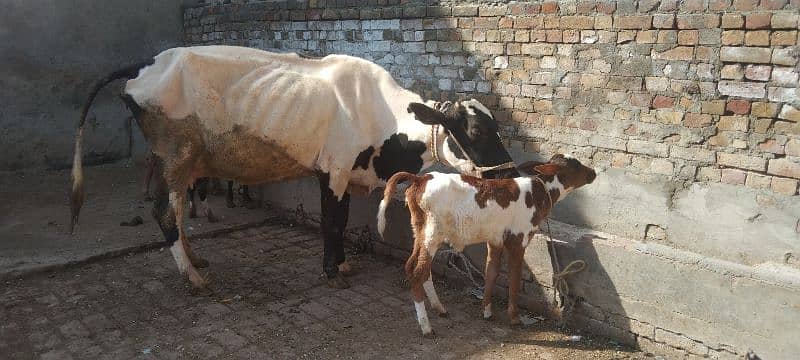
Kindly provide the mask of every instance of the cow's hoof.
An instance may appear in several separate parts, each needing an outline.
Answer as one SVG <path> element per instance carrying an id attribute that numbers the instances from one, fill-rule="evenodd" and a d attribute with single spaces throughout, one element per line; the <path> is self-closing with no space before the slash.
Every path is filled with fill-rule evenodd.
<path id="1" fill-rule="evenodd" d="M 349 274 L 353 271 L 352 267 L 348 261 L 345 261 L 338 265 L 338 268 L 340 273 Z"/>
<path id="2" fill-rule="evenodd" d="M 200 291 L 210 291 L 209 286 L 210 281 L 209 276 L 202 276 L 196 271 L 191 271 L 188 276 L 190 281 L 194 288 Z"/>
<path id="3" fill-rule="evenodd" d="M 427 333 L 423 333 L 423 337 L 427 339 L 432 339 L 436 338 L 436 336 L 435 331 L 431 330 L 431 331 Z"/>
<path id="4" fill-rule="evenodd" d="M 189 211 L 189 218 L 197 218 L 197 214 L 196 209 L 197 208 L 191 207 Z"/>
<path id="5" fill-rule="evenodd" d="M 259 202 L 255 201 L 247 201 L 246 203 L 245 201 L 245 207 L 248 209 L 252 209 L 250 210 L 261 208 L 262 206 L 263 205 Z"/>
<path id="6" fill-rule="evenodd" d="M 206 215 L 208 223 L 215 223 L 219 221 L 219 220 L 213 213 L 209 211 Z"/>
<path id="7" fill-rule="evenodd" d="M 515 327 L 519 326 L 522 324 L 520 319 L 517 315 L 517 317 L 512 317 L 509 322 L 510 326 Z"/>
<path id="8" fill-rule="evenodd" d="M 209 261 L 206 260 L 202 258 L 196 258 L 191 260 L 192 264 L 192 265 L 196 267 L 197 268 L 206 268 L 210 265 Z"/>
<path id="9" fill-rule="evenodd" d="M 327 279 L 327 283 L 328 287 L 336 289 L 346 289 L 350 287 L 350 285 L 348 282 L 341 273 L 339 273 L 333 278 L 329 278 Z"/>
<path id="10" fill-rule="evenodd" d="M 447 318 L 449 317 L 449 313 L 446 311 L 442 312 L 439 312 L 438 315 L 440 318 Z"/>
<path id="11" fill-rule="evenodd" d="M 235 208 L 236 206 L 235 201 L 234 203 L 233 199 L 227 199 L 226 202 L 226 206 L 229 208 Z"/>

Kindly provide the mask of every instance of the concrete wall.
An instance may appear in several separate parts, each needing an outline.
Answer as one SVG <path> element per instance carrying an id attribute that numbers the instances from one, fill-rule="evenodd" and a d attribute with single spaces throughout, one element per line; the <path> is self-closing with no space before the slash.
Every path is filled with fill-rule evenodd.
<path id="1" fill-rule="evenodd" d="M 101 0 L 60 1 L 55 0 L 14 0 L 4 2 L 0 18 L 0 132 L 0 171 L 36 166 L 61 167 L 70 165 L 76 123 L 80 106 L 85 102 L 91 84 L 99 78 L 121 66 L 146 59 L 159 51 L 182 43 L 182 13 L 180 1 L 145 0 L 141 1 Z M 126 120 L 129 114 L 116 96 L 117 92 L 106 90 L 100 94 L 90 115 L 86 149 L 90 161 L 106 161 L 128 156 L 131 134 L 138 133 L 135 126 L 130 130 Z M 108 88 L 120 88 L 120 84 Z"/>
<path id="2" fill-rule="evenodd" d="M 561 248 L 562 265 L 573 259 L 586 259 L 590 268 L 572 279 L 572 289 L 584 299 L 574 315 L 575 324 L 653 349 L 716 357 L 738 357 L 751 348 L 766 358 L 788 358 L 800 350 L 796 340 L 800 318 L 800 197 L 797 192 L 800 175 L 800 122 L 798 83 L 798 1 L 715 0 L 565 1 L 495 2 L 491 5 L 463 2 L 388 0 L 367 2 L 329 1 L 204 2 L 186 10 L 186 41 L 192 44 L 227 44 L 323 54 L 344 53 L 367 58 L 387 68 L 400 83 L 431 98 L 476 97 L 492 107 L 503 126 L 502 132 L 518 160 L 546 157 L 555 152 L 568 151 L 601 170 L 597 183 L 573 194 L 555 212 L 557 236 L 570 243 Z M 527 253 L 526 302 L 533 307 L 546 303 L 551 268 L 542 243 L 532 246 Z M 272 200 L 292 210 L 299 204 L 312 214 L 319 206 L 313 179 L 270 187 Z M 390 238 L 375 246 L 402 258 L 409 245 L 407 216 L 399 204 L 391 208 Z M 352 226 L 373 224 L 376 201 L 372 198 L 353 202 Z M 480 249 L 469 250 L 480 263 Z"/>

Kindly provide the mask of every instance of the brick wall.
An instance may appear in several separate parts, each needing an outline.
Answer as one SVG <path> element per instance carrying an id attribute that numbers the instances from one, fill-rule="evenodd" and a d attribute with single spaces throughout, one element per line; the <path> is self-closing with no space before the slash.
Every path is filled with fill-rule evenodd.
<path id="1" fill-rule="evenodd" d="M 800 176 L 800 101 L 798 57 L 798 0 L 698 0 L 469 2 L 375 0 L 285 1 L 201 1 L 185 10 L 185 35 L 187 44 L 224 44 L 316 54 L 345 53 L 369 59 L 388 69 L 400 84 L 436 100 L 477 97 L 495 111 L 513 153 L 526 158 L 546 156 L 555 152 L 570 152 L 602 171 L 592 189 L 572 195 L 553 215 L 561 220 L 612 234 L 605 241 L 563 252 L 567 258 L 587 259 L 591 269 L 572 286 L 585 299 L 578 315 L 586 326 L 625 340 L 632 336 L 641 345 L 664 346 L 691 354 L 718 357 L 741 356 L 751 346 L 779 358 L 791 350 L 779 323 L 800 320 L 799 311 L 783 308 L 780 319 L 752 304 L 774 301 L 777 307 L 800 292 L 800 266 L 798 180 Z M 524 290 L 527 295 L 546 294 L 549 266 L 542 248 L 528 250 L 525 260 L 534 275 L 526 274 Z M 305 196 L 314 186 L 294 185 L 276 192 Z M 374 221 L 374 203 L 359 204 L 371 210 L 358 209 L 356 217 Z M 403 234 L 396 236 L 393 253 L 402 257 Z M 749 315 L 728 317 L 715 306 L 724 304 L 729 312 Z M 399 233 L 409 230 L 406 222 L 392 228 Z M 400 218 L 404 210 L 395 208 L 392 218 Z"/>
<path id="2" fill-rule="evenodd" d="M 568 150 L 600 167 L 618 167 L 647 180 L 655 176 L 682 182 L 724 182 L 796 196 L 800 177 L 800 93 L 798 89 L 798 1 L 775 0 L 611 1 L 539 1 L 493 5 L 467 3 L 427 5 L 389 0 L 373 1 L 250 2 L 192 7 L 185 12 L 186 41 L 191 44 L 227 44 L 324 54 L 345 53 L 370 59 L 387 68 L 402 85 L 434 98 L 478 97 L 496 111 L 503 124 L 502 133 L 514 146 L 536 154 Z"/>

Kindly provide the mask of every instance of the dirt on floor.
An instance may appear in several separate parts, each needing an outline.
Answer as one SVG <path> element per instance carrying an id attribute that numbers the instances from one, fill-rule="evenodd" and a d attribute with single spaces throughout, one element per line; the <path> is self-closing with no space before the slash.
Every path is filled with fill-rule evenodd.
<path id="1" fill-rule="evenodd" d="M 509 327 L 502 303 L 495 304 L 496 320 L 483 321 L 480 301 L 461 288 L 437 281 L 436 285 L 450 317 L 431 319 L 437 338 L 425 339 L 421 335 L 408 289 L 404 286 L 401 262 L 369 255 L 352 256 L 356 271 L 348 278 L 353 286 L 346 290 L 329 289 L 320 275 L 321 239 L 317 230 L 290 226 L 275 218 L 272 224 L 193 241 L 195 252 L 209 260 L 213 294 L 204 295 L 192 289 L 177 271 L 168 249 L 156 249 L 5 281 L 0 288 L 0 354 L 9 359 L 129 359 L 211 358 L 216 359 L 463 359 L 644 359 L 650 356 L 606 340 L 557 328 L 551 321 L 543 320 L 522 328 Z"/>
<path id="2" fill-rule="evenodd" d="M 68 198 L 71 187 L 70 170 L 28 170 L 12 172 L 0 172 L 0 278 L 19 273 L 82 260 L 101 254 L 128 250 L 162 241 L 163 235 L 151 216 L 152 202 L 145 201 L 142 192 L 144 174 L 143 165 L 126 160 L 115 163 L 84 168 L 86 197 L 76 234 L 72 235 L 68 233 L 70 215 Z M 187 219 L 186 223 L 189 233 L 194 235 L 258 222 L 266 218 L 266 210 L 251 210 L 241 207 L 230 209 L 226 207 L 224 196 L 210 196 L 210 205 L 221 221 L 212 224 L 204 219 Z M 137 216 L 142 217 L 143 225 L 131 227 L 120 226 L 121 222 L 130 221 Z"/>

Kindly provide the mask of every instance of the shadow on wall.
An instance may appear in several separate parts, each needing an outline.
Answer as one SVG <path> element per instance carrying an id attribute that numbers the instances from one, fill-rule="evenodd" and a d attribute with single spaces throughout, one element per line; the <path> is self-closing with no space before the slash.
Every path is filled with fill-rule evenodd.
<path id="1" fill-rule="evenodd" d="M 556 152 L 568 152 L 587 162 L 595 155 L 590 147 L 558 147 L 547 138 L 567 135 L 551 133 L 545 121 L 537 116 L 535 101 L 555 96 L 551 93 L 543 94 L 544 83 L 557 82 L 567 71 L 555 67 L 553 77 L 532 79 L 527 62 L 534 57 L 509 48 L 520 44 L 509 44 L 494 24 L 480 24 L 490 18 L 465 17 L 473 38 L 465 39 L 455 18 L 417 18 L 410 16 L 397 28 L 362 28 L 358 20 L 347 20 L 347 27 L 340 32 L 343 37 L 314 38 L 314 31 L 300 21 L 297 32 L 279 24 L 261 38 L 251 40 L 239 35 L 229 38 L 216 37 L 203 43 L 242 45 L 319 55 L 337 53 L 358 56 L 372 61 L 388 69 L 401 85 L 419 93 L 428 99 L 445 100 L 474 97 L 495 111 L 503 137 L 514 139 L 525 138 L 529 142 L 509 141 L 513 157 L 520 162 L 535 159 L 540 160 Z M 559 261 L 565 265 L 576 259 L 585 260 L 588 269 L 569 279 L 571 291 L 582 300 L 575 308 L 575 324 L 635 344 L 635 337 L 630 332 L 631 325 L 613 281 L 600 261 L 593 243 L 602 239 L 588 239 L 574 230 L 560 232 L 556 237 L 568 243 L 558 247 Z M 530 273 L 525 274 L 524 301 L 531 308 L 543 308 L 549 301 L 552 271 L 545 243 L 541 241 L 530 245 L 525 256 Z M 267 191 L 271 200 L 283 207 L 293 209 L 302 204 L 307 212 L 318 213 L 319 200 L 315 180 L 303 180 L 281 185 L 271 185 Z M 386 211 L 390 220 L 382 246 L 397 259 L 406 257 L 411 246 L 411 239 L 407 210 L 396 201 Z M 575 192 L 557 206 L 554 219 L 580 226 L 588 224 L 583 192 L 592 190 L 592 185 Z M 351 229 L 367 225 L 374 228 L 378 197 L 377 192 L 368 198 L 353 198 L 349 225 Z M 603 90 L 590 89 L 571 94 L 575 102 L 585 106 L 597 114 L 603 113 L 602 101 L 593 101 L 604 98 Z M 482 269 L 485 257 L 485 246 L 475 246 L 465 251 L 477 266 Z M 557 44 L 530 43 L 532 50 L 552 51 Z M 428 0 L 427 14 L 436 13 L 438 2 Z M 328 24 L 337 22 L 323 19 L 313 25 Z M 497 284 L 508 285 L 502 274 Z M 553 113 L 567 111 L 554 106 Z M 306 34 L 312 39 L 292 38 Z M 329 36 L 337 31 L 327 30 Z M 441 267 L 439 273 L 449 270 Z"/>

